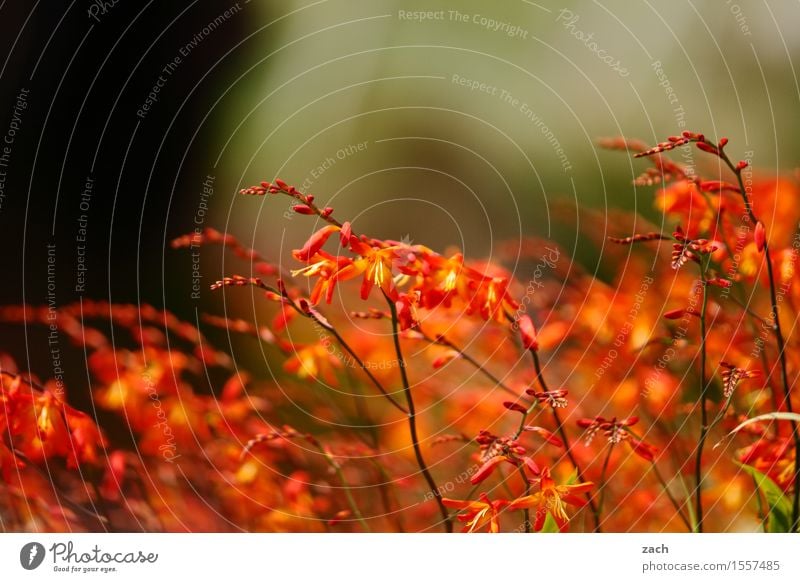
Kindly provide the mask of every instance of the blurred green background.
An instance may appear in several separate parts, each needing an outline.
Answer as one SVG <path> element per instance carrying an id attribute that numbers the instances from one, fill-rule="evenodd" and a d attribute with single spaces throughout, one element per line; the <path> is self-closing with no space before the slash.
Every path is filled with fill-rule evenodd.
<path id="1" fill-rule="evenodd" d="M 730 137 L 733 156 L 752 149 L 755 164 L 769 172 L 793 168 L 798 148 L 797 118 L 798 88 L 793 59 L 798 52 L 800 7 L 797 3 L 702 1 L 641 2 L 415 1 L 328 2 L 270 2 L 259 6 L 261 22 L 246 42 L 247 56 L 240 65 L 242 76 L 229 89 L 218 138 L 224 147 L 219 160 L 230 190 L 278 176 L 314 193 L 344 218 L 355 217 L 359 231 L 394 238 L 406 236 L 440 250 L 453 243 L 472 255 L 489 255 L 497 241 L 532 234 L 574 239 L 574 225 L 564 228 L 565 217 L 553 211 L 560 199 L 596 208 L 637 209 L 652 218 L 650 189 L 635 191 L 630 181 L 647 165 L 597 148 L 595 138 L 620 134 L 655 142 L 686 129 Z M 307 221 L 284 217 L 285 201 L 267 201 L 268 209 L 252 199 L 231 199 L 231 227 L 274 249 L 274 240 L 294 246 L 313 229 Z"/>

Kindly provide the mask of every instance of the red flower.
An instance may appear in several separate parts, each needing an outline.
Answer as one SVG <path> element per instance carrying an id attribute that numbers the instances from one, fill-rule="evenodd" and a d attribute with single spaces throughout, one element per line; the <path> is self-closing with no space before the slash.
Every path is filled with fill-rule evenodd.
<path id="1" fill-rule="evenodd" d="M 346 257 L 335 257 L 323 251 L 319 251 L 309 261 L 309 265 L 303 268 L 291 271 L 292 276 L 318 277 L 317 281 L 309 298 L 312 304 L 317 304 L 324 295 L 326 303 L 331 303 L 336 283 L 347 278 L 346 274 L 353 261 Z"/>
<path id="2" fill-rule="evenodd" d="M 763 252 L 765 248 L 766 244 L 766 235 L 765 228 L 764 224 L 759 220 L 756 224 L 754 232 L 754 238 L 757 248 L 759 252 Z"/>
<path id="3" fill-rule="evenodd" d="M 722 373 L 724 394 L 724 398 L 730 398 L 740 381 L 750 378 L 755 378 L 760 376 L 760 372 L 757 370 L 748 370 L 743 368 L 739 368 L 726 362 L 720 362 L 720 367 L 724 368 Z"/>
<path id="4" fill-rule="evenodd" d="M 550 469 L 546 467 L 542 469 L 540 477 L 531 481 L 539 486 L 539 491 L 533 494 L 519 498 L 511 502 L 508 506 L 510 510 L 523 509 L 535 509 L 535 516 L 533 526 L 534 531 L 541 531 L 545 521 L 547 513 L 550 513 L 561 531 L 566 531 L 569 518 L 566 512 L 565 504 L 581 507 L 586 504 L 586 500 L 580 495 L 587 492 L 595 485 L 591 481 L 572 485 L 556 485 L 550 474 Z"/>
<path id="5" fill-rule="evenodd" d="M 308 263 L 321 249 L 333 233 L 340 231 L 339 227 L 332 225 L 328 225 L 319 230 L 312 235 L 301 249 L 292 251 L 293 257 L 300 261 Z"/>
<path id="6" fill-rule="evenodd" d="M 628 427 L 635 425 L 639 419 L 635 416 L 619 420 L 615 417 L 609 420 L 599 416 L 592 419 L 584 418 L 578 420 L 577 424 L 581 427 L 587 429 L 585 440 L 587 446 L 589 445 L 598 431 L 603 431 L 610 444 L 617 444 L 624 441 L 630 445 L 634 453 L 648 461 L 653 461 L 657 452 L 656 448 L 640 440 L 631 433 Z"/>
<path id="7" fill-rule="evenodd" d="M 343 280 L 351 278 L 363 273 L 364 275 L 360 294 L 362 299 L 367 299 L 373 287 L 377 285 L 391 298 L 396 298 L 397 294 L 393 282 L 393 263 L 396 257 L 397 246 L 379 247 L 370 246 L 352 236 L 350 240 L 350 249 L 361 257 L 342 269 L 337 278 Z"/>
<path id="8" fill-rule="evenodd" d="M 499 522 L 499 513 L 509 502 L 505 500 L 490 501 L 488 497 L 485 493 L 481 493 L 478 501 L 461 500 L 457 500 L 446 498 L 441 499 L 445 506 L 455 508 L 464 512 L 458 516 L 459 521 L 466 522 L 462 531 L 471 533 L 489 526 L 489 533 L 497 533 L 500 531 Z"/>
<path id="9" fill-rule="evenodd" d="M 481 452 L 480 459 L 483 463 L 471 478 L 471 483 L 475 485 L 487 479 L 499 465 L 505 462 L 517 467 L 524 465 L 535 475 L 539 474 L 539 469 L 535 462 L 529 457 L 525 456 L 526 450 L 518 441 L 509 437 L 499 437 L 489 432 L 484 430 L 474 439 L 480 444 Z"/>
<path id="10" fill-rule="evenodd" d="M 536 331 L 533 323 L 531 319 L 528 315 L 523 315 L 517 322 L 522 342 L 524 348 L 531 351 L 538 351 L 538 343 Z"/>
<path id="11" fill-rule="evenodd" d="M 568 404 L 566 397 L 568 393 L 567 389 L 562 389 L 546 391 L 537 391 L 529 389 L 525 392 L 535 397 L 540 404 L 547 405 L 553 408 L 565 408 Z"/>

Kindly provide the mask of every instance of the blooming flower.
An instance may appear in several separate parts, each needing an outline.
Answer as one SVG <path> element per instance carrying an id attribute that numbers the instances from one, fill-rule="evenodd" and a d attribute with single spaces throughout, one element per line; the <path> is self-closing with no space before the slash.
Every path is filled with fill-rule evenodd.
<path id="1" fill-rule="evenodd" d="M 530 389 L 525 392 L 535 397 L 539 403 L 555 408 L 565 408 L 568 404 L 566 397 L 568 393 L 567 389 L 562 389 L 546 391 L 537 391 Z"/>
<path id="2" fill-rule="evenodd" d="M 757 370 L 748 370 L 743 368 L 739 368 L 726 362 L 722 361 L 719 366 L 725 369 L 722 372 L 724 398 L 730 398 L 740 381 L 750 378 L 755 378 L 760 376 L 760 372 Z"/>
<path id="3" fill-rule="evenodd" d="M 462 531 L 471 533 L 484 528 L 488 526 L 490 533 L 497 533 L 500 531 L 499 520 L 499 513 L 509 502 L 505 500 L 490 501 L 488 497 L 485 493 L 481 493 L 478 500 L 474 501 L 464 500 L 457 500 L 446 498 L 441 499 L 445 506 L 458 509 L 464 512 L 458 515 L 458 519 L 465 523 L 464 527 Z"/>
<path id="4" fill-rule="evenodd" d="M 545 521 L 547 513 L 550 513 L 561 531 L 565 531 L 569 520 L 566 510 L 565 504 L 581 507 L 586 504 L 586 500 L 580 495 L 589 491 L 595 485 L 591 482 L 587 482 L 570 485 L 557 485 L 551 476 L 549 468 L 545 467 L 541 471 L 541 475 L 531 482 L 539 486 L 539 491 L 533 494 L 516 499 L 508 505 L 509 509 L 535 509 L 535 514 L 533 526 L 534 531 L 541 531 Z"/>
<path id="5" fill-rule="evenodd" d="M 585 418 L 577 420 L 577 425 L 587 430 L 585 440 L 587 446 L 589 445 L 598 431 L 602 431 L 612 445 L 620 443 L 624 441 L 630 445 L 633 452 L 644 459 L 653 462 L 657 449 L 634 436 L 627 427 L 635 425 L 639 419 L 635 416 L 619 420 L 615 417 L 609 420 L 599 416 L 593 419 Z"/>

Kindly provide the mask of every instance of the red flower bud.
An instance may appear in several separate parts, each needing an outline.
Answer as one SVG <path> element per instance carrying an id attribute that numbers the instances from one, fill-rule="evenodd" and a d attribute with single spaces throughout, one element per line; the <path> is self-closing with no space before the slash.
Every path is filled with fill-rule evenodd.
<path id="1" fill-rule="evenodd" d="M 696 144 L 698 149 L 705 152 L 710 153 L 717 155 L 719 153 L 716 147 L 712 146 L 701 141 L 698 141 Z"/>
<path id="2" fill-rule="evenodd" d="M 507 409 L 525 414 L 527 413 L 527 408 L 518 403 L 513 402 L 509 401 L 504 401 L 503 406 Z"/>
<path id="3" fill-rule="evenodd" d="M 559 438 L 552 432 L 542 427 L 536 426 L 525 426 L 524 430 L 529 432 L 533 432 L 539 435 L 549 443 L 557 447 L 564 447 L 563 441 Z"/>
<path id="4" fill-rule="evenodd" d="M 299 214 L 306 215 L 313 215 L 314 213 L 313 209 L 308 206 L 304 204 L 299 204 L 292 206 L 292 210 Z"/>
<path id="5" fill-rule="evenodd" d="M 666 319 L 673 320 L 681 319 L 686 312 L 686 310 L 682 309 L 675 309 L 664 313 L 663 316 Z"/>
<path id="6" fill-rule="evenodd" d="M 765 228 L 764 224 L 760 221 L 758 221 L 755 227 L 754 234 L 754 238 L 757 248 L 759 252 L 763 252 L 766 246 L 766 235 Z"/>
<path id="7" fill-rule="evenodd" d="M 732 285 L 732 280 L 723 278 L 718 277 L 711 279 L 706 281 L 706 284 L 715 286 L 723 288 L 730 288 Z"/>
<path id="8" fill-rule="evenodd" d="M 343 224 L 341 228 L 340 235 L 340 242 L 342 247 L 347 247 L 349 243 L 352 233 L 351 223 L 348 221 Z"/>
<path id="9" fill-rule="evenodd" d="M 538 351 L 538 343 L 536 331 L 533 323 L 529 316 L 524 315 L 517 321 L 522 343 L 524 348 L 531 351 Z"/>
<path id="10" fill-rule="evenodd" d="M 491 458 L 482 465 L 471 478 L 470 482 L 475 485 L 487 479 L 493 472 L 497 466 L 503 462 L 514 462 L 504 455 L 499 455 Z"/>
<path id="11" fill-rule="evenodd" d="M 284 190 L 288 190 L 288 186 L 287 183 L 280 179 L 275 179 L 275 183 L 280 189 Z"/>
<path id="12" fill-rule="evenodd" d="M 630 445 L 634 453 L 646 460 L 650 462 L 653 462 L 658 451 L 655 447 L 644 442 L 632 436 L 629 440 Z"/>

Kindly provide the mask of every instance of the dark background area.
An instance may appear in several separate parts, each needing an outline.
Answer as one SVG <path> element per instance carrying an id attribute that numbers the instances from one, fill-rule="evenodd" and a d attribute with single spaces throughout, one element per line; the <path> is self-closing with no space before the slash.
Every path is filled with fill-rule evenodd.
<path id="1" fill-rule="evenodd" d="M 84 298 L 111 298 L 116 302 L 159 302 L 165 287 L 161 273 L 188 266 L 165 249 L 165 241 L 190 229 L 203 182 L 213 163 L 203 146 L 219 120 L 208 114 L 211 105 L 234 79 L 247 55 L 233 46 L 249 32 L 247 15 L 234 15 L 195 48 L 168 78 L 144 120 L 136 116 L 163 68 L 193 36 L 221 13 L 221 3 L 191 3 L 153 2 L 143 5 L 121 1 L 96 21 L 76 6 L 64 12 L 50 8 L 31 10 L 27 3 L 15 2 L 3 8 L 2 54 L 8 57 L 3 75 L 0 127 L 6 133 L 20 89 L 29 89 L 28 105 L 13 144 L 0 221 L 4 240 L 2 302 L 40 304 L 47 300 L 47 244 L 56 245 L 56 302 L 61 305 L 78 300 L 77 285 L 79 217 L 86 214 L 86 280 Z M 88 212 L 80 209 L 87 177 L 94 179 Z"/>

